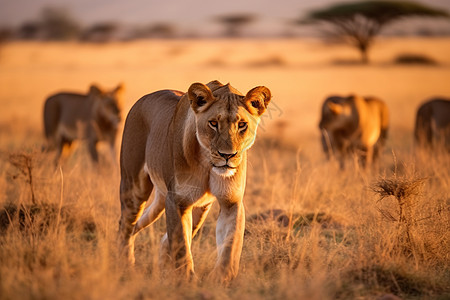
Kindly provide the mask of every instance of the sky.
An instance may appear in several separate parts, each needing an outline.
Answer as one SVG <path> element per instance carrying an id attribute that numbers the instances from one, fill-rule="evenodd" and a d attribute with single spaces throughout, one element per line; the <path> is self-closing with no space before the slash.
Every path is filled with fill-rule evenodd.
<path id="1" fill-rule="evenodd" d="M 222 28 L 221 24 L 214 22 L 214 17 L 225 14 L 248 13 L 257 16 L 257 20 L 249 26 L 248 31 L 267 35 L 276 34 L 293 28 L 288 24 L 293 20 L 305 15 L 308 11 L 325 7 L 331 4 L 346 1 L 345 0 L 216 0 L 0 0 L 0 26 L 17 26 L 25 21 L 36 20 L 44 7 L 59 7 L 67 9 L 76 20 L 87 26 L 96 23 L 108 21 L 117 21 L 126 25 L 145 25 L 155 23 L 165 22 L 175 25 L 178 30 L 185 33 L 217 34 Z M 450 12 L 450 0 L 415 0 L 428 5 L 445 9 Z M 446 21 L 442 26 L 446 26 L 450 29 L 450 22 Z"/>

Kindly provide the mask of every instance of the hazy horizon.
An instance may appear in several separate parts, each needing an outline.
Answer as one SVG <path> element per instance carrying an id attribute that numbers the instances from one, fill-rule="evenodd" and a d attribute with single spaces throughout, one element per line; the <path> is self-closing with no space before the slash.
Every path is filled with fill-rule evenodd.
<path id="1" fill-rule="evenodd" d="M 199 0 L 184 1 L 178 0 L 159 1 L 153 0 L 130 0 L 125 2 L 118 0 L 30 0 L 0 0 L 0 26 L 17 26 L 26 21 L 37 20 L 45 7 L 57 7 L 66 9 L 73 17 L 83 25 L 88 26 L 96 23 L 113 21 L 128 25 L 146 25 L 154 23 L 169 23 L 174 25 L 181 34 L 187 34 L 216 35 L 222 31 L 222 24 L 214 22 L 214 18 L 220 15 L 240 13 L 251 14 L 257 17 L 256 21 L 247 27 L 246 34 L 269 35 L 278 34 L 292 30 L 291 21 L 305 15 L 308 11 L 345 1 L 333 0 L 310 0 L 302 1 L 288 0 L 276 1 L 264 0 L 228 1 L 225 6 L 218 0 L 205 1 Z M 436 28 L 450 31 L 450 20 L 440 20 L 436 21 L 421 19 L 419 26 L 426 28 Z M 444 0 L 417 1 L 428 5 L 450 11 L 450 1 Z M 405 31 L 404 26 L 397 26 L 400 32 Z"/>

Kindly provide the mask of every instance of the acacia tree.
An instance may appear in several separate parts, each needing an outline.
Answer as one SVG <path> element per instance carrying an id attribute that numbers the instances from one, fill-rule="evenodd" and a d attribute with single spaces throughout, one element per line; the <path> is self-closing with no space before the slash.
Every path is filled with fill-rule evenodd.
<path id="1" fill-rule="evenodd" d="M 119 29 L 119 25 L 117 23 L 113 22 L 101 22 L 103 23 L 98 23 L 91 26 L 85 30 L 84 31 L 81 36 L 81 40 L 83 41 L 100 42 L 105 42 L 110 41 L 118 30 Z"/>
<path id="2" fill-rule="evenodd" d="M 74 19 L 69 11 L 61 7 L 47 7 L 42 10 L 41 19 L 39 25 L 44 32 L 45 38 L 51 40 L 66 40 L 79 37 L 80 31 L 80 26 L 76 20 Z"/>
<path id="3" fill-rule="evenodd" d="M 368 50 L 372 44 L 376 35 L 387 25 L 404 18 L 416 16 L 423 17 L 449 17 L 448 13 L 442 10 L 423 5 L 415 2 L 405 1 L 380 1 L 366 1 L 337 4 L 324 9 L 316 10 L 309 13 L 306 18 L 303 18 L 298 21 L 299 24 L 320 24 L 325 25 L 322 29 L 326 37 L 335 41 L 343 42 L 351 45 L 357 48 L 361 54 L 362 63 L 368 63 Z"/>
<path id="4" fill-rule="evenodd" d="M 229 15 L 224 15 L 216 17 L 215 20 L 225 25 L 226 27 L 226 31 L 225 35 L 229 37 L 236 37 L 240 36 L 241 31 L 243 27 L 254 21 L 257 18 L 253 15 L 247 14 L 231 14 Z"/>
<path id="5" fill-rule="evenodd" d="M 29 39 L 60 40 L 67 40 L 77 38 L 80 33 L 80 26 L 76 20 L 72 16 L 68 10 L 60 7 L 45 7 L 42 11 L 38 20 L 34 21 L 27 21 L 20 26 L 18 30 L 18 34 L 20 38 Z"/>

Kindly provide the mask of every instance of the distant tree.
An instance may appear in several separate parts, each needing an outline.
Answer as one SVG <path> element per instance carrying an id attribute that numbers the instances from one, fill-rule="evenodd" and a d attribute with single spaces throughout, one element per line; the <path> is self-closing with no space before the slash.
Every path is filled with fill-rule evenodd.
<path id="1" fill-rule="evenodd" d="M 128 33 L 127 39 L 131 40 L 134 39 L 162 38 L 167 39 L 176 37 L 177 33 L 177 27 L 169 22 L 158 22 L 156 23 L 148 24 L 144 26 L 137 26 L 132 28 Z"/>
<path id="2" fill-rule="evenodd" d="M 175 26 L 169 23 L 157 23 L 150 25 L 145 31 L 145 35 L 149 37 L 156 38 L 172 38 L 176 35 L 176 30 Z"/>
<path id="3" fill-rule="evenodd" d="M 89 27 L 82 33 L 81 38 L 82 41 L 97 42 L 105 42 L 109 41 L 113 38 L 119 27 L 116 23 L 112 22 L 106 22 L 102 23 L 98 23 L 93 25 Z"/>
<path id="4" fill-rule="evenodd" d="M 13 37 L 13 31 L 11 28 L 7 27 L 0 27 L 0 61 L 2 58 L 2 48 L 3 44 L 9 40 Z"/>
<path id="5" fill-rule="evenodd" d="M 11 28 L 7 27 L 1 27 L 0 30 L 0 43 L 2 43 L 12 38 L 13 36 L 13 30 Z"/>
<path id="6" fill-rule="evenodd" d="M 242 28 L 247 25 L 254 21 L 257 18 L 253 15 L 249 14 L 232 14 L 230 15 L 224 15 L 216 17 L 215 20 L 225 25 L 226 26 L 226 30 L 225 35 L 229 37 L 237 37 L 241 35 Z"/>
<path id="7" fill-rule="evenodd" d="M 68 11 L 63 8 L 55 7 L 48 7 L 43 9 L 41 16 L 41 19 L 39 23 L 42 29 L 45 39 L 52 40 L 66 40 L 79 37 L 80 31 L 80 26 L 71 15 Z"/>
<path id="8" fill-rule="evenodd" d="M 29 40 L 36 39 L 38 38 L 41 31 L 41 25 L 37 22 L 32 21 L 28 21 L 20 25 L 20 26 L 18 30 L 18 37 L 22 39 Z"/>
<path id="9" fill-rule="evenodd" d="M 380 1 L 365 1 L 337 4 L 324 9 L 312 11 L 304 18 L 297 20 L 299 24 L 325 24 L 329 26 L 324 28 L 323 27 L 326 37 L 336 41 L 347 43 L 357 48 L 361 54 L 361 59 L 364 64 L 369 62 L 368 51 L 375 38 L 385 26 L 404 18 L 416 16 L 423 17 L 449 17 L 448 12 L 421 4 L 409 1 Z"/>

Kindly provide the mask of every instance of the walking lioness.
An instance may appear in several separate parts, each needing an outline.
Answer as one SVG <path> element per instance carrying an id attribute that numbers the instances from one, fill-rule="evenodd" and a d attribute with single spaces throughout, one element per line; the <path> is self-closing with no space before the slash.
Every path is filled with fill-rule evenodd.
<path id="1" fill-rule="evenodd" d="M 418 108 L 416 117 L 414 133 L 415 141 L 418 146 L 427 147 L 434 149 L 441 147 L 447 151 L 450 151 L 450 99 L 439 98 L 435 98 L 425 102 Z"/>
<path id="2" fill-rule="evenodd" d="M 83 140 L 87 141 L 89 152 L 93 161 L 98 162 L 98 154 L 96 146 L 99 141 L 106 141 L 109 145 L 114 158 L 114 149 L 118 126 L 120 121 L 119 94 L 123 87 L 119 85 L 111 91 L 103 91 L 95 85 L 92 85 L 87 95 L 63 92 L 50 96 L 45 102 L 43 115 L 45 136 L 47 140 L 47 150 L 57 149 L 56 160 L 57 162 L 65 145 L 70 146 L 74 140 Z"/>
<path id="3" fill-rule="evenodd" d="M 127 117 L 124 128 L 120 159 L 121 173 L 120 195 L 121 207 L 121 216 L 119 230 L 119 240 L 123 251 L 130 262 L 134 264 L 134 240 L 137 233 L 160 217 L 165 209 L 167 233 L 162 240 L 162 257 L 171 257 L 176 267 L 187 279 L 195 274 L 191 250 L 192 239 L 201 227 L 214 200 L 218 200 L 220 210 L 216 230 L 216 240 L 219 256 L 213 273 L 221 280 L 229 280 L 237 275 L 244 234 L 245 217 L 243 199 L 246 179 L 247 151 L 254 142 L 260 117 L 265 111 L 271 99 L 271 94 L 268 88 L 261 86 L 253 88 L 244 96 L 228 84 L 223 86 L 218 80 L 207 84 L 195 83 L 190 86 L 186 94 L 178 91 L 166 90 L 158 91 L 143 97 L 133 105 Z M 154 201 L 144 210 L 145 204 L 154 188 Z"/>
<path id="4" fill-rule="evenodd" d="M 322 107 L 322 117 L 319 125 L 322 135 L 322 146 L 328 158 L 331 155 L 335 155 L 339 161 L 341 168 L 344 168 L 346 157 L 352 153 L 356 153 L 359 157 L 363 166 L 366 167 L 376 160 L 387 137 L 387 133 L 389 122 L 389 116 L 387 107 L 384 102 L 378 99 L 369 97 L 365 98 L 354 95 L 347 97 L 333 96 L 326 99 Z"/>

